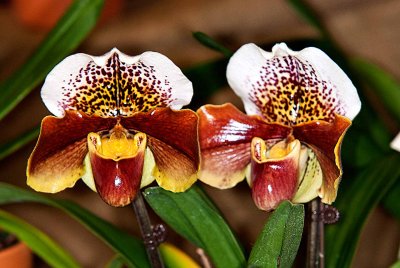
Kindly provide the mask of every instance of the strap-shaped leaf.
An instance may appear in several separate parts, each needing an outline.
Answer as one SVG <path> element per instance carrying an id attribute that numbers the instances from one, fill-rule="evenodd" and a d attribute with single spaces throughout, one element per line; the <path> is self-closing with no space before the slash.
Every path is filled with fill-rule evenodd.
<path id="1" fill-rule="evenodd" d="M 144 195 L 147 201 L 153 209 L 170 227 L 197 246 L 204 249 L 216 267 L 224 268 L 229 267 L 233 268 L 238 267 L 243 267 L 245 264 L 245 259 L 241 247 L 227 224 L 221 215 L 203 191 L 198 186 L 194 186 L 184 193 L 174 193 L 164 190 L 159 187 L 153 187 L 145 190 Z"/>
<path id="2" fill-rule="evenodd" d="M 51 199 L 35 192 L 27 191 L 11 185 L 3 183 L 0 183 L 0 204 L 4 204 L 26 202 L 34 202 L 52 206 L 62 210 L 83 224 L 86 228 L 105 242 L 119 254 L 124 257 L 129 264 L 135 267 L 150 267 L 147 257 L 145 249 L 141 241 L 120 230 L 108 222 L 93 214 L 87 210 L 70 201 Z"/>
<path id="3" fill-rule="evenodd" d="M 11 141 L 7 143 L 3 144 L 0 145 L 0 160 L 4 159 L 5 158 L 9 155 L 13 153 L 21 148 L 29 142 L 33 140 L 38 136 L 40 131 L 39 126 L 35 128 L 30 130 L 24 133 Z"/>
<path id="4" fill-rule="evenodd" d="M 391 189 L 385 196 L 383 200 L 383 204 L 386 210 L 388 210 L 391 214 L 393 216 L 397 218 L 397 220 L 400 220 L 400 178 L 396 183 Z"/>
<path id="5" fill-rule="evenodd" d="M 339 267 L 345 268 L 351 266 L 351 262 L 353 258 L 362 227 L 369 214 L 381 199 L 393 186 L 400 177 L 400 155 L 398 153 L 387 156 L 376 163 L 372 164 L 355 178 L 348 178 L 344 177 L 343 181 L 352 182 L 346 189 L 342 188 L 335 205 L 339 210 L 341 214 L 341 218 L 338 223 L 326 227 L 325 246 L 326 267 L 330 268 Z"/>
<path id="6" fill-rule="evenodd" d="M 387 109 L 391 112 L 394 117 L 400 122 L 400 84 L 388 73 L 378 66 L 361 58 L 357 58 L 350 61 L 351 66 L 356 73 L 359 77 L 361 82 L 362 80 L 371 87 L 373 91 L 379 98 Z"/>
<path id="7" fill-rule="evenodd" d="M 249 260 L 249 267 L 271 268 L 280 267 L 291 267 L 296 256 L 300 243 L 302 235 L 304 223 L 304 205 L 293 205 L 288 200 L 280 204 L 276 210 L 272 213 L 264 227 L 251 252 Z"/>
<path id="8" fill-rule="evenodd" d="M 30 58 L 24 65 L 8 79 L 0 85 L 0 119 L 7 115 L 32 89 L 40 83 L 51 69 L 63 58 L 76 48 L 94 26 L 98 18 L 103 4 L 103 0 L 76 0 L 71 6 L 64 16 L 60 20 L 56 26 L 49 34 Z"/>
<path id="9" fill-rule="evenodd" d="M 80 267 L 78 263 L 68 253 L 63 250 L 61 246 L 56 243 L 50 238 L 45 234 L 33 226 L 22 220 L 0 209 L 0 225 L 1 229 L 16 235 L 20 241 L 22 241 L 34 252 L 50 265 L 53 267 L 68 268 Z"/>
<path id="10" fill-rule="evenodd" d="M 222 53 L 225 57 L 229 58 L 233 53 L 232 51 L 221 44 L 206 34 L 202 32 L 193 32 L 193 37 L 197 40 L 202 44 L 207 47 L 218 52 Z"/>

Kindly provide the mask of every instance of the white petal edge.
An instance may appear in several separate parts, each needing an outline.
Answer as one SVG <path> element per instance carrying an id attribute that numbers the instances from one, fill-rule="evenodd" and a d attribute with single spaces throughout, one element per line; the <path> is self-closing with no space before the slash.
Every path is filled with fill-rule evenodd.
<path id="1" fill-rule="evenodd" d="M 345 112 L 340 114 L 341 115 L 346 117 L 352 121 L 359 112 L 361 108 L 361 102 L 358 95 L 357 91 L 353 84 L 349 78 L 344 72 L 329 56 L 319 49 L 314 47 L 310 47 L 302 50 L 294 54 L 294 56 L 303 61 L 306 61 L 312 65 L 320 78 L 324 80 L 329 81 L 336 87 L 336 93 L 339 99 L 340 108 Z"/>
<path id="2" fill-rule="evenodd" d="M 230 59 L 227 66 L 227 70 L 226 74 L 228 83 L 235 93 L 237 95 L 242 99 L 246 113 L 253 116 L 254 114 L 261 115 L 261 114 L 258 108 L 249 98 L 249 93 L 252 88 L 252 84 L 258 80 L 258 75 L 260 70 L 265 63 L 265 59 L 268 59 L 272 57 L 272 53 L 268 53 L 252 43 L 244 45 L 237 50 Z"/>
<path id="3" fill-rule="evenodd" d="M 390 144 L 390 146 L 392 149 L 397 151 L 400 152 L 400 131 L 395 138 L 394 138 Z"/>
<path id="4" fill-rule="evenodd" d="M 237 50 L 230 60 L 227 67 L 227 79 L 230 86 L 237 95 L 243 100 L 245 108 L 247 114 L 256 114 L 261 115 L 259 109 L 249 98 L 249 93 L 252 89 L 252 84 L 255 84 L 259 79 L 259 74 L 261 69 L 265 64 L 266 60 L 276 57 L 288 55 L 293 56 L 303 62 L 307 62 L 312 65 L 321 79 L 329 81 L 336 87 L 338 98 L 339 98 L 340 108 L 344 111 L 341 115 L 353 120 L 361 108 L 361 102 L 358 96 L 356 89 L 348 77 L 335 62 L 330 59 L 324 52 L 319 49 L 312 47 L 306 48 L 298 52 L 293 51 L 287 47 L 286 43 L 281 43 L 277 44 L 272 48 L 272 52 L 265 51 L 252 43 L 244 45 Z"/>
<path id="5" fill-rule="evenodd" d="M 182 73 L 181 69 L 174 64 L 170 59 L 163 55 L 159 53 L 155 52 L 145 52 L 138 57 L 140 61 L 147 65 L 154 66 L 156 71 L 156 75 L 158 79 L 165 78 L 165 81 L 170 84 L 164 86 L 170 86 L 172 90 L 172 101 L 169 107 L 174 110 L 179 110 L 184 106 L 189 104 L 192 98 L 193 94 L 193 89 L 191 81 Z"/>
<path id="6" fill-rule="evenodd" d="M 67 57 L 53 68 L 47 76 L 41 90 L 41 96 L 44 103 L 50 112 L 57 117 L 63 117 L 65 113 L 60 103 L 62 100 L 62 87 L 72 76 L 77 75 L 82 67 L 86 67 L 89 62 L 93 61 L 100 66 L 104 66 L 112 54 L 117 53 L 121 62 L 129 64 L 133 64 L 140 61 L 146 65 L 153 66 L 156 72 L 157 79 L 164 80 L 164 87 L 171 87 L 172 91 L 171 94 L 172 101 L 170 104 L 171 109 L 175 110 L 179 110 L 185 105 L 189 104 L 193 95 L 193 89 L 192 84 L 177 66 L 169 59 L 165 56 L 157 52 L 153 52 L 149 51 L 137 56 L 129 56 L 121 52 L 117 48 L 113 48 L 112 50 L 101 56 L 93 56 L 82 53 L 75 54 Z"/>
<path id="7" fill-rule="evenodd" d="M 54 115 L 58 117 L 64 117 L 64 110 L 60 104 L 62 97 L 62 87 L 64 82 L 70 80 L 70 74 L 77 74 L 81 68 L 87 65 L 93 58 L 86 54 L 80 53 L 69 56 L 62 61 L 52 69 L 52 71 L 48 74 L 42 87 L 41 94 L 42 99 L 48 110 Z"/>

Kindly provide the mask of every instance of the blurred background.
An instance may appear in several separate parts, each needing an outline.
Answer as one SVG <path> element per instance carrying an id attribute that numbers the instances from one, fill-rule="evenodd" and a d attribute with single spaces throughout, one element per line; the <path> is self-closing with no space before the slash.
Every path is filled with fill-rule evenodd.
<path id="1" fill-rule="evenodd" d="M 203 46 L 191 36 L 193 31 L 200 31 L 206 33 L 230 49 L 235 50 L 243 44 L 251 42 L 258 44 L 271 44 L 276 42 L 316 38 L 318 33 L 297 14 L 287 2 L 275 0 L 254 0 L 244 1 L 236 0 L 204 1 L 155 0 L 107 1 L 100 22 L 76 51 L 99 56 L 115 47 L 127 54 L 136 55 L 148 50 L 163 53 L 183 69 L 221 58 L 222 55 Z M 347 0 L 325 1 L 308 0 L 309 4 L 315 9 L 337 44 L 348 55 L 361 56 L 379 65 L 400 81 L 400 0 Z M 27 59 L 71 1 L 51 0 L 2 0 L 0 6 L 0 79 L 4 80 Z M 27 220 L 46 232 L 64 246 L 86 267 L 102 267 L 113 255 L 112 251 L 80 225 L 61 212 L 51 208 L 38 205 L 9 205 L 6 209 Z M 397 258 L 400 235 L 399 224 L 379 207 L 371 215 L 363 231 L 353 267 L 387 267 Z M 244 181 L 236 188 L 223 191 L 207 188 L 206 189 L 223 213 L 247 249 L 251 248 L 268 215 L 257 210 L 252 202 L 247 185 Z M 57 197 L 71 199 L 104 218 L 139 236 L 139 233 L 133 212 L 130 208 L 111 208 L 79 181 L 75 188 L 56 194 Z M 40 100 L 40 86 L 18 105 L 17 109 L 0 122 L 0 144 L 8 141 L 19 134 L 38 125 L 43 117 L 49 114 Z M 24 187 L 26 162 L 34 146 L 34 142 L 0 162 L 0 180 Z M 225 87 L 212 95 L 206 102 L 217 104 L 231 101 L 240 107 L 240 101 Z M 179 246 L 189 250 L 196 259 L 194 248 L 171 231 L 168 239 Z M 396 125 L 392 122 L 387 122 L 395 131 Z"/>

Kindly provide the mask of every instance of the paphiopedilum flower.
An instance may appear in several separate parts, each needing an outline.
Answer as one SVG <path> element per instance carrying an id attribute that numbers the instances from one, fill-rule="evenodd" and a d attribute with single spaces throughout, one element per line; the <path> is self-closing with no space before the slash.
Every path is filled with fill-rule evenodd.
<path id="1" fill-rule="evenodd" d="M 323 202 L 330 204 L 335 200 L 342 172 L 340 154 L 342 139 L 352 120 L 360 110 L 361 104 L 355 88 L 344 72 L 323 52 L 316 48 L 307 48 L 298 52 L 290 50 L 285 43 L 274 45 L 272 52 L 267 52 L 253 44 L 244 45 L 231 58 L 227 68 L 227 80 L 234 91 L 243 101 L 247 115 L 242 113 L 230 104 L 218 106 L 210 105 L 203 106 L 198 112 L 200 118 L 199 133 L 202 163 L 199 175 L 199 179 L 208 184 L 222 189 L 232 187 L 246 176 L 251 187 L 253 199 L 259 208 L 265 210 L 272 210 L 283 200 L 287 199 L 299 203 L 307 202 L 320 195 Z"/>
<path id="2" fill-rule="evenodd" d="M 27 174 L 27 184 L 38 191 L 54 193 L 73 186 L 81 178 L 109 204 L 113 206 L 123 206 L 129 204 L 135 196 L 139 188 L 149 184 L 155 179 L 161 187 L 174 192 L 184 191 L 195 182 L 199 165 L 198 130 L 198 117 L 192 110 L 179 110 L 190 102 L 193 92 L 192 84 L 168 58 L 156 52 L 146 52 L 138 56 L 130 57 L 114 49 L 99 58 L 81 53 L 66 58 L 49 73 L 41 91 L 42 98 L 47 108 L 56 116 L 47 116 L 42 121 L 40 137 L 34 150 L 28 161 Z"/>

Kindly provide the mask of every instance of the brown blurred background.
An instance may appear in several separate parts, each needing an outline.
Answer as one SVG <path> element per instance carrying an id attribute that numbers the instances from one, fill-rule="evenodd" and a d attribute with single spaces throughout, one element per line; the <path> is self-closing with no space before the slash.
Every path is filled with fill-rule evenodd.
<path id="1" fill-rule="evenodd" d="M 135 55 L 147 50 L 158 51 L 168 56 L 181 68 L 220 58 L 219 54 L 199 44 L 192 36 L 192 31 L 203 31 L 232 49 L 236 49 L 244 43 L 253 42 L 258 44 L 316 37 L 318 33 L 300 18 L 296 12 L 285 1 L 271 0 L 251 0 L 247 1 L 233 0 L 210 1 L 148 0 L 118 1 L 116 7 L 109 6 L 107 15 L 76 51 L 100 55 L 115 47 L 128 54 Z M 352 0 L 318 1 L 307 1 L 316 9 L 336 41 L 348 55 L 365 57 L 380 65 L 400 80 L 400 0 Z M 23 5 L 9 1 L 0 1 L 0 79 L 4 80 L 10 73 L 21 65 L 44 37 L 51 22 L 33 22 L 36 14 L 39 19 L 48 17 L 37 11 L 43 0 L 22 0 Z M 42 206 L 25 204 L 6 207 L 11 211 L 39 227 L 68 249 L 85 267 L 102 267 L 113 255 L 112 251 L 99 240 L 70 218 L 57 210 Z M 355 262 L 353 267 L 386 267 L 395 261 L 399 249 L 400 225 L 379 207 L 370 217 L 364 229 Z M 235 189 L 222 191 L 206 188 L 247 248 L 250 248 L 266 219 L 266 214 L 255 209 L 245 182 Z M 75 188 L 59 193 L 57 197 L 75 200 L 83 206 L 134 234 L 139 235 L 133 211 L 129 208 L 112 209 L 103 203 L 98 196 L 79 182 Z M 43 117 L 49 113 L 41 102 L 38 88 L 24 100 L 12 114 L 0 122 L 0 144 L 37 125 Z M 26 161 L 35 144 L 31 144 L 0 163 L 0 180 L 25 187 L 25 173 Z M 209 99 L 209 103 L 239 102 L 227 89 Z M 193 253 L 193 248 L 171 231 L 170 240 Z M 47 8 L 51 13 L 58 13 L 53 0 Z M 29 9 L 21 12 L 21 7 Z"/>

